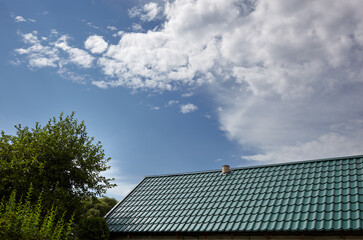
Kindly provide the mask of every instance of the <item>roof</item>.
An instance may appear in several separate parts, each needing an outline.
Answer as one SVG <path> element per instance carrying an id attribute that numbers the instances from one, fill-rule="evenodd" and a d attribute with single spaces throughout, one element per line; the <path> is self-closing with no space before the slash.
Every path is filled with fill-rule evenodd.
<path id="1" fill-rule="evenodd" d="M 363 230 L 363 156 L 337 158 L 232 169 L 231 173 L 223 174 L 219 171 L 211 171 L 146 177 L 120 202 L 105 216 L 111 232 L 129 233 L 172 232 L 250 232 L 283 231 L 322 231 Z"/>

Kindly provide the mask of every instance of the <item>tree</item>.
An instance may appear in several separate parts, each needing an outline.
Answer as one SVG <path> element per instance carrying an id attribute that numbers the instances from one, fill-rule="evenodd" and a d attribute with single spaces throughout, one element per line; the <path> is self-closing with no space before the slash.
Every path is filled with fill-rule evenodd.
<path id="1" fill-rule="evenodd" d="M 84 202 L 84 214 L 81 218 L 94 217 L 103 217 L 116 205 L 118 201 L 114 198 L 111 198 L 106 196 L 102 198 L 95 198 L 87 197 Z"/>
<path id="2" fill-rule="evenodd" d="M 86 197 L 100 196 L 115 185 L 110 182 L 114 179 L 108 179 L 100 174 L 110 167 L 106 165 L 110 158 L 105 158 L 105 154 L 100 142 L 94 143 L 94 138 L 88 136 L 84 122 L 79 122 L 74 117 L 74 113 L 64 117 L 62 112 L 58 118 L 52 117 L 43 128 L 38 122 L 33 129 L 19 125 L 15 126 L 17 130 L 16 135 L 12 136 L 1 132 L 0 143 L 0 196 L 9 196 L 14 189 L 19 193 L 26 193 L 32 183 L 35 197 L 42 194 L 45 208 L 50 209 L 52 205 L 58 206 L 60 211 L 66 211 L 70 215 L 76 210 L 82 208 L 82 200 Z"/>
<path id="3" fill-rule="evenodd" d="M 111 198 L 105 196 L 105 197 L 101 198 L 91 197 L 86 197 L 83 204 L 84 208 L 83 213 L 81 216 L 81 219 L 78 225 L 77 234 L 80 239 L 81 240 L 85 239 L 89 240 L 108 239 L 109 235 L 109 231 L 108 226 L 104 218 L 103 218 L 110 209 L 117 203 L 117 199 Z"/>

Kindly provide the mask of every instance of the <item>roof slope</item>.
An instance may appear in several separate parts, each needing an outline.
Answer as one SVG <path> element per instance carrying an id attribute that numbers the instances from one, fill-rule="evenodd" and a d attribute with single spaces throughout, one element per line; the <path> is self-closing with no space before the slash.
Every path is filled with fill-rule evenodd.
<path id="1" fill-rule="evenodd" d="M 105 216 L 111 232 L 219 232 L 242 231 L 298 231 L 363 230 L 363 156 L 350 157 L 274 165 L 233 169 L 231 173 L 222 175 L 220 171 L 215 171 L 147 177 L 126 197 Z"/>

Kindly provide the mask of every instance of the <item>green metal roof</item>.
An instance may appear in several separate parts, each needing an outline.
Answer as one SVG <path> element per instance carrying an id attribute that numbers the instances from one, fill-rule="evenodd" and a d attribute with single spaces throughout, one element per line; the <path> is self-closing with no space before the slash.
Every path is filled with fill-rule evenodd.
<path id="1" fill-rule="evenodd" d="M 304 231 L 363 230 L 363 156 L 354 156 L 339 158 L 233 169 L 231 173 L 223 174 L 219 171 L 214 171 L 180 174 L 147 177 L 142 180 L 131 193 L 127 196 L 105 216 L 111 232 L 122 232 L 126 233 L 139 232 L 242 232 L 271 231 Z"/>

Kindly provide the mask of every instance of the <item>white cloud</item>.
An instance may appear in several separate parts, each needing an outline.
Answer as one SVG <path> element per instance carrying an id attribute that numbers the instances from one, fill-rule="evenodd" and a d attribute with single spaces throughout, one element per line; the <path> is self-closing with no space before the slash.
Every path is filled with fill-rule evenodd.
<path id="1" fill-rule="evenodd" d="M 353 138 L 352 136 L 347 137 L 336 133 L 329 133 L 325 134 L 314 140 L 295 145 L 289 146 L 284 146 L 277 148 L 272 149 L 268 149 L 268 152 L 263 154 L 258 154 L 251 156 L 243 156 L 241 157 L 250 160 L 265 162 L 288 162 L 296 160 L 304 160 L 320 158 L 324 158 L 342 156 L 357 155 L 362 154 L 362 137 L 363 131 L 359 131 L 359 137 L 358 134 L 353 134 Z"/>
<path id="2" fill-rule="evenodd" d="M 237 11 L 229 11 L 234 8 L 234 3 L 231 1 L 224 5 L 221 1 L 210 2 L 203 0 L 198 2 L 190 1 L 178 1 L 166 5 L 164 13 L 167 20 L 163 25 L 163 29 L 150 31 L 143 33 L 124 33 L 117 45 L 110 45 L 108 50 L 98 62 L 106 75 L 111 77 L 110 81 L 103 83 L 112 86 L 125 86 L 135 88 L 141 88 L 163 90 L 172 90 L 187 86 L 199 85 L 215 81 L 216 72 L 224 76 L 223 68 L 216 68 L 216 64 L 220 58 L 219 47 L 221 40 L 221 31 L 225 31 L 235 19 L 231 17 L 238 15 Z M 225 16 L 229 20 L 225 23 L 219 23 Z"/>
<path id="3" fill-rule="evenodd" d="M 194 93 L 192 92 L 187 92 L 189 93 L 185 93 L 180 96 L 184 97 L 190 97 L 194 95 Z"/>
<path id="4" fill-rule="evenodd" d="M 195 111 L 198 110 L 198 107 L 191 103 L 187 103 L 189 104 L 181 105 L 180 106 L 180 112 L 184 114 L 190 113 Z"/>
<path id="5" fill-rule="evenodd" d="M 12 60 L 8 61 L 11 62 L 9 63 L 15 66 L 18 66 L 22 64 L 22 62 L 18 59 L 14 59 L 16 60 Z"/>
<path id="6" fill-rule="evenodd" d="M 167 104 L 166 103 L 166 107 L 169 107 L 179 103 L 179 101 L 177 100 L 169 100 Z"/>
<path id="7" fill-rule="evenodd" d="M 20 16 L 15 16 L 14 19 L 15 22 L 36 22 L 36 20 L 30 18 L 26 19 L 24 17 Z"/>
<path id="8" fill-rule="evenodd" d="M 149 109 L 151 110 L 160 110 L 160 107 L 158 106 L 154 106 Z"/>
<path id="9" fill-rule="evenodd" d="M 142 9 L 139 7 L 134 7 L 128 10 L 128 14 L 130 18 L 139 17 L 141 15 Z"/>
<path id="10" fill-rule="evenodd" d="M 331 92 L 327 95 L 312 95 L 302 98 L 285 100 L 277 97 L 248 96 L 234 95 L 229 100 L 223 99 L 225 107 L 222 111 L 218 112 L 222 130 L 226 132 L 229 138 L 237 141 L 242 145 L 258 148 L 262 153 L 244 158 L 270 162 L 278 162 L 359 154 L 363 140 L 362 130 L 363 125 L 360 121 L 362 112 L 360 103 L 363 99 L 357 92 L 363 90 L 361 86 L 358 89 L 343 89 L 335 93 Z M 341 144 L 343 138 L 346 144 Z"/>
<path id="11" fill-rule="evenodd" d="M 20 16 L 17 16 L 14 18 L 15 22 L 26 22 L 26 19 L 24 17 Z"/>
<path id="12" fill-rule="evenodd" d="M 94 35 L 90 36 L 89 36 L 85 42 L 85 48 L 89 50 L 93 53 L 97 53 L 98 54 L 102 53 L 106 50 L 108 46 L 107 42 L 105 42 L 102 36 Z"/>
<path id="13" fill-rule="evenodd" d="M 145 4 L 143 8 L 145 14 L 141 16 L 141 19 L 144 21 L 151 21 L 155 19 L 160 11 L 161 10 L 157 3 L 153 2 L 150 3 L 146 4 Z"/>
<path id="14" fill-rule="evenodd" d="M 33 68 L 52 67 L 56 67 L 59 60 L 58 53 L 57 49 L 51 48 L 53 47 L 43 45 L 41 41 L 38 37 L 36 31 L 25 34 L 19 33 L 22 37 L 24 43 L 31 46 L 24 48 L 15 49 L 15 52 L 19 55 L 25 55 L 27 58 L 29 67 Z"/>
<path id="15" fill-rule="evenodd" d="M 29 60 L 29 65 L 32 67 L 40 68 L 45 67 L 54 67 L 56 66 L 55 61 L 58 59 L 54 58 L 51 58 L 38 56 L 30 59 Z"/>
<path id="16" fill-rule="evenodd" d="M 157 18 L 162 9 L 158 5 L 158 4 L 154 2 L 152 2 L 145 4 L 142 8 L 136 7 L 135 7 L 129 10 L 129 15 L 132 19 L 134 17 L 138 17 L 143 21 L 149 22 Z"/>
<path id="17" fill-rule="evenodd" d="M 118 31 L 118 32 L 113 34 L 112 36 L 115 37 L 119 37 L 123 35 L 124 33 L 124 31 Z"/>
<path id="18" fill-rule="evenodd" d="M 92 81 L 92 84 L 102 89 L 106 89 L 109 87 L 109 83 L 108 85 L 105 81 Z"/>
<path id="19" fill-rule="evenodd" d="M 94 58 L 84 50 L 77 48 L 72 47 L 68 45 L 68 37 L 64 35 L 55 40 L 54 39 L 58 33 L 53 29 L 49 37 L 38 37 L 38 33 L 35 31 L 31 33 L 27 33 L 25 34 L 19 33 L 27 47 L 15 49 L 15 53 L 19 56 L 25 56 L 29 67 L 34 68 L 53 67 L 57 67 L 61 69 L 66 65 L 71 63 L 83 68 L 91 68 Z M 59 71 L 59 73 L 63 73 L 63 71 Z M 76 77 L 72 77 L 73 81 Z"/>
<path id="20" fill-rule="evenodd" d="M 114 26 L 107 26 L 107 30 L 108 29 L 112 31 L 117 31 L 117 28 Z"/>
<path id="21" fill-rule="evenodd" d="M 211 115 L 207 113 L 203 115 L 205 116 L 204 117 L 208 118 L 206 119 L 211 119 Z"/>
<path id="22" fill-rule="evenodd" d="M 94 23 L 91 22 L 86 22 L 86 24 L 90 27 L 95 29 L 99 29 L 99 27 L 92 24 Z M 85 22 L 84 20 L 83 22 Z"/>
<path id="23" fill-rule="evenodd" d="M 57 36 L 58 34 L 57 30 L 53 29 L 50 30 L 51 35 Z"/>
<path id="24" fill-rule="evenodd" d="M 84 68 L 90 68 L 94 59 L 94 57 L 93 57 L 85 51 L 81 49 L 72 47 L 68 45 L 68 36 L 64 35 L 63 34 L 54 44 L 54 46 L 58 48 L 63 50 L 64 52 L 68 53 L 68 59 L 64 59 L 65 63 L 70 62 Z"/>
<path id="25" fill-rule="evenodd" d="M 131 25 L 132 31 L 138 32 L 141 31 L 143 31 L 143 29 L 141 25 L 136 23 L 134 23 Z"/>
<path id="26" fill-rule="evenodd" d="M 221 127 L 229 138 L 245 146 L 250 146 L 260 154 L 246 157 L 250 159 L 272 161 L 279 161 L 312 158 L 330 155 L 348 155 L 359 152 L 357 145 L 363 145 L 363 134 L 359 134 L 363 128 L 359 121 L 363 115 L 362 105 L 363 99 L 363 20 L 361 16 L 363 5 L 356 1 L 333 1 L 329 0 L 313 1 L 308 5 L 296 0 L 287 1 L 250 0 L 243 1 L 231 0 L 177 0 L 165 2 L 165 6 L 159 6 L 165 19 L 157 28 L 143 32 L 141 25 L 133 24 L 133 32 L 119 34 L 120 40 L 117 44 L 110 44 L 95 62 L 106 77 L 103 81 L 91 82 L 97 86 L 103 88 L 120 86 L 136 89 L 150 89 L 154 91 L 169 91 L 179 89 L 188 92 L 200 86 L 207 86 L 211 96 L 221 110 L 217 111 Z M 32 34 L 24 38 L 34 49 L 18 48 L 18 55 L 29 57 L 38 51 L 42 52 L 36 65 L 54 66 L 58 60 L 52 60 L 52 56 L 59 56 L 58 52 L 43 54 L 44 49 L 58 51 L 41 43 Z M 139 17 L 148 12 L 153 20 L 155 5 L 149 5 L 150 12 L 145 10 L 145 6 L 129 15 Z"/>
<path id="27" fill-rule="evenodd" d="M 261 161 L 276 162 L 357 154 L 362 152 L 359 147 L 363 142 L 363 136 L 355 134 L 363 129 L 361 124 L 355 124 L 352 130 L 345 130 L 344 122 L 355 122 L 361 118 L 363 97 L 356 91 L 363 88 L 363 73 L 358 67 L 363 61 L 358 55 L 362 54 L 360 38 L 363 24 L 362 18 L 357 19 L 362 7 L 351 1 L 345 3 L 335 2 L 331 5 L 327 2 L 315 2 L 311 5 L 300 5 L 296 2 L 287 5 L 281 2 L 270 3 L 262 1 L 256 5 L 256 10 L 250 14 L 248 24 L 227 35 L 221 46 L 223 57 L 237 64 L 232 70 L 232 75 L 240 85 L 239 89 L 224 92 L 228 97 L 218 94 L 220 102 L 224 103 L 224 111 L 219 114 L 222 128 L 230 138 L 238 141 L 243 145 L 249 145 L 259 149 L 264 153 L 244 158 Z"/>
<path id="28" fill-rule="evenodd" d="M 62 67 L 64 68 L 60 68 L 57 72 L 62 78 L 66 79 L 71 80 L 76 83 L 82 84 L 86 84 L 87 80 L 91 79 L 90 78 L 90 76 L 86 75 L 81 75 L 77 73 L 71 71 L 66 68 Z"/>

